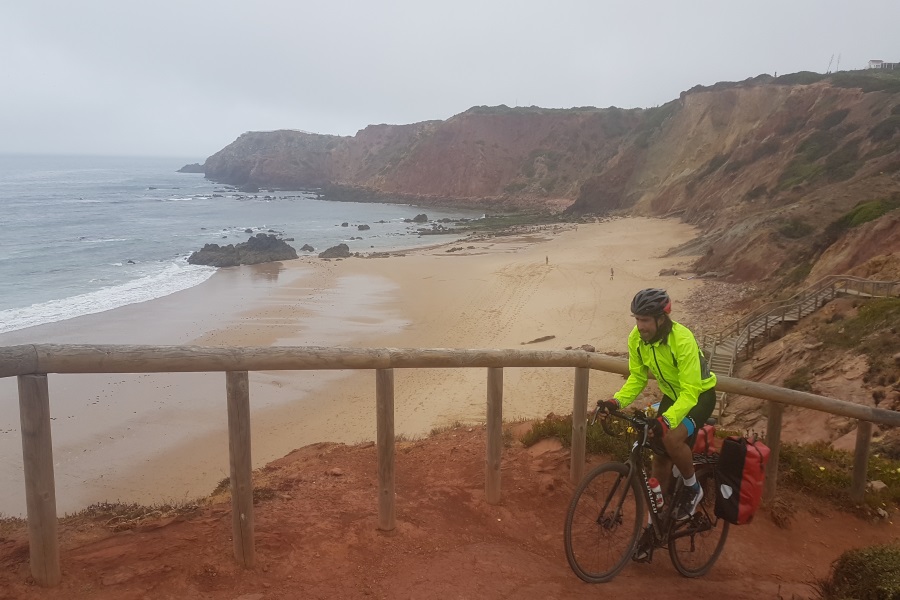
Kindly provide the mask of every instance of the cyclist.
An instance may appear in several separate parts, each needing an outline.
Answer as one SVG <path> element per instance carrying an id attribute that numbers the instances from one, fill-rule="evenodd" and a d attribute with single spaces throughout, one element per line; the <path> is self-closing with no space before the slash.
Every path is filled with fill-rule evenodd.
<path id="1" fill-rule="evenodd" d="M 639 291 L 632 300 L 631 311 L 637 324 L 628 337 L 629 375 L 623 386 L 610 400 L 597 402 L 603 412 L 626 407 L 633 402 L 646 386 L 649 372 L 653 373 L 663 394 L 656 419 L 651 422 L 651 446 L 656 454 L 652 466 L 652 473 L 661 483 L 664 489 L 668 487 L 673 462 L 689 490 L 685 503 L 675 507 L 675 518 L 683 521 L 692 515 L 703 496 L 703 491 L 695 476 L 691 446 L 697 429 L 702 426 L 711 415 L 715 407 L 715 392 L 716 376 L 710 370 L 692 332 L 686 327 L 670 319 L 671 301 L 666 291 L 658 288 L 650 288 Z M 649 538 L 649 532 L 645 532 L 635 554 L 635 560 L 645 559 L 648 553 L 643 542 Z"/>

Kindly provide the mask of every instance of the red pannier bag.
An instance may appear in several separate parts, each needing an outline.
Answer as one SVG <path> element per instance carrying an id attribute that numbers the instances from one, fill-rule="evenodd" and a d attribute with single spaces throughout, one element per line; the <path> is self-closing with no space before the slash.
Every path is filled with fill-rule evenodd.
<path id="1" fill-rule="evenodd" d="M 696 437 L 692 449 L 692 453 L 696 455 L 711 455 L 719 453 L 720 450 L 718 441 L 715 435 L 715 426 L 710 424 L 706 424 L 696 432 Z"/>
<path id="2" fill-rule="evenodd" d="M 769 459 L 770 449 L 762 442 L 741 437 L 731 436 L 723 441 L 719 460 L 716 467 L 716 492 L 715 515 L 733 524 L 745 524 L 751 521 L 760 504 L 765 476 L 765 467 Z"/>

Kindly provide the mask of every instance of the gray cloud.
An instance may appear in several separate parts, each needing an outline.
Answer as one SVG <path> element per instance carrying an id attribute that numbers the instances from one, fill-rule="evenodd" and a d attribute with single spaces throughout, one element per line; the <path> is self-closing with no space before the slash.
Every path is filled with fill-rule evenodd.
<path id="1" fill-rule="evenodd" d="M 418 1 L 352 2 L 161 0 L 151 3 L 92 0 L 77 2 L 34 0 L 0 7 L 0 132 L 0 152 L 162 155 L 205 158 L 245 131 L 289 128 L 348 136 L 371 123 L 403 123 L 447 118 L 475 105 L 601 106 L 646 107 L 664 103 L 694 85 L 802 70 L 825 71 L 833 54 L 842 69 L 861 68 L 872 58 L 900 61 L 896 30 L 900 6 L 895 0 L 801 0 L 734 3 L 704 0 L 680 3 L 651 0 L 642 3 L 574 0 L 556 2 L 470 0 L 436 3 Z"/>

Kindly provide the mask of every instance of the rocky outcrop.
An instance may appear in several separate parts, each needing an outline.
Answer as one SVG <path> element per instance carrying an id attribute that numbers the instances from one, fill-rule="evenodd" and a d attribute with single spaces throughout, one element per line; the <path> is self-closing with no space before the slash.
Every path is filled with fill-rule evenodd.
<path id="1" fill-rule="evenodd" d="M 318 254 L 318 258 L 346 258 L 350 256 L 349 245 L 342 243 L 329 248 Z"/>
<path id="2" fill-rule="evenodd" d="M 205 173 L 205 166 L 198 163 L 192 163 L 184 166 L 176 172 L 183 173 Z"/>
<path id="3" fill-rule="evenodd" d="M 255 264 L 294 259 L 298 258 L 296 250 L 284 241 L 273 235 L 260 233 L 244 242 L 234 245 L 220 246 L 216 244 L 206 244 L 202 249 L 191 254 L 187 261 L 192 264 L 220 267 L 236 266 L 243 264 Z"/>

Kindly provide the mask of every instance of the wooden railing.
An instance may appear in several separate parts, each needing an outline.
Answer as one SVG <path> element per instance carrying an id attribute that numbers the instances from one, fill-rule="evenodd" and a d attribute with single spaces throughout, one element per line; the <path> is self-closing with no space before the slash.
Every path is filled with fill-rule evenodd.
<path id="1" fill-rule="evenodd" d="M 797 320 L 809 314 L 826 302 L 841 294 L 853 294 L 865 297 L 883 297 L 900 296 L 900 281 L 879 281 L 850 276 L 827 276 L 785 300 L 767 303 L 750 312 L 722 330 L 713 334 L 704 335 L 700 344 L 705 350 L 731 339 L 737 339 L 734 352 L 738 353 L 760 335 L 767 333 L 771 328 L 787 320 Z"/>
<path id="2" fill-rule="evenodd" d="M 378 528 L 389 531 L 395 527 L 394 452 L 394 368 L 487 368 L 487 432 L 485 498 L 488 503 L 499 503 L 501 496 L 503 369 L 507 367 L 574 368 L 570 478 L 577 483 L 584 474 L 589 370 L 628 374 L 626 360 L 582 351 L 556 351 L 291 347 L 235 348 L 180 346 L 28 345 L 0 348 L 0 377 L 18 376 L 25 485 L 32 577 L 41 586 L 55 586 L 61 579 L 59 555 L 48 380 L 48 373 L 113 373 L 224 372 L 226 378 L 234 555 L 239 564 L 249 568 L 255 564 L 249 395 L 249 371 L 367 369 L 376 371 Z M 721 390 L 770 400 L 767 440 L 771 448 L 764 498 L 774 497 L 778 465 L 781 414 L 785 405 L 809 408 L 859 420 L 851 496 L 861 500 L 865 490 L 867 458 L 873 423 L 900 426 L 900 413 L 724 376 L 717 381 Z"/>
<path id="3" fill-rule="evenodd" d="M 700 341 L 701 348 L 709 359 L 712 370 L 719 376 L 732 376 L 740 351 L 745 350 L 748 357 L 754 349 L 755 342 L 758 338 L 769 339 L 769 331 L 788 321 L 795 322 L 810 314 L 840 294 L 851 294 L 867 298 L 900 296 L 900 281 L 887 282 L 848 276 L 827 276 L 787 299 L 762 305 L 717 333 L 703 335 Z M 718 412 L 720 419 L 724 414 L 727 394 L 720 389 L 717 393 Z"/>

